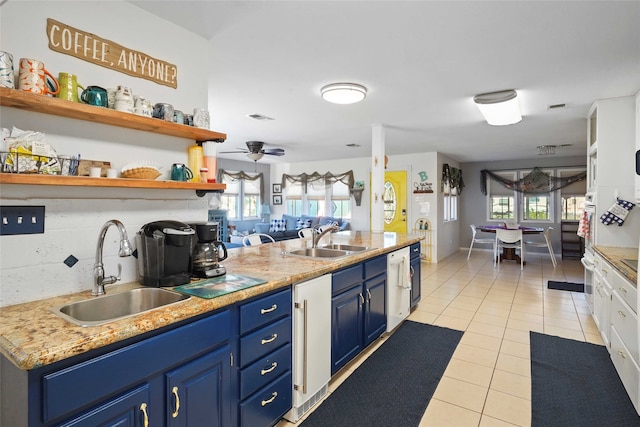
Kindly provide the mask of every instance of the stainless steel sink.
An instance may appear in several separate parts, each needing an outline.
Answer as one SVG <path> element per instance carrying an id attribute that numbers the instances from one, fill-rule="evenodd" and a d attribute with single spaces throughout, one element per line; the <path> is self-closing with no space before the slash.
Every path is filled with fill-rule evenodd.
<path id="1" fill-rule="evenodd" d="M 52 309 L 54 313 L 71 322 L 81 326 L 95 326 L 107 323 L 179 302 L 191 297 L 167 289 L 159 288 L 138 288 L 127 291 L 93 298 L 65 305 Z"/>
<path id="2" fill-rule="evenodd" d="M 320 247 L 322 248 L 327 249 L 334 249 L 347 251 L 354 252 L 358 252 L 368 250 L 369 248 L 365 246 L 361 246 L 346 244 L 332 244 L 328 245 L 324 245 Z"/>
<path id="3" fill-rule="evenodd" d="M 305 248 L 301 249 L 293 250 L 287 253 L 289 255 L 310 257 L 317 258 L 335 258 L 347 255 L 349 255 L 351 252 L 344 250 L 331 249 L 323 248 Z"/>

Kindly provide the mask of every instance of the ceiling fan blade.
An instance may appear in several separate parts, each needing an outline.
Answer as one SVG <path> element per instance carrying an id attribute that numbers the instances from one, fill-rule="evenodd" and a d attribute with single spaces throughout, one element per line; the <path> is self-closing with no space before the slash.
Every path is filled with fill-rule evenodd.
<path id="1" fill-rule="evenodd" d="M 240 153 L 245 154 L 249 152 L 245 150 L 243 151 L 222 151 L 219 153 Z"/>
<path id="2" fill-rule="evenodd" d="M 283 156 L 285 153 L 284 149 L 276 148 L 274 149 L 266 149 L 262 150 L 263 153 L 269 155 L 279 156 Z"/>

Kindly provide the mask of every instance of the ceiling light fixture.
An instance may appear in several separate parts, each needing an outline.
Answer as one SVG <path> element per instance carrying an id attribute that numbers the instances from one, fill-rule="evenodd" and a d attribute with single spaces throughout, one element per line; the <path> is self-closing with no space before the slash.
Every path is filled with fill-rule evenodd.
<path id="1" fill-rule="evenodd" d="M 522 118 L 517 97 L 516 90 L 501 91 L 477 95 L 473 99 L 476 104 L 485 118 L 488 124 L 498 126 L 514 124 L 520 122 Z"/>
<path id="2" fill-rule="evenodd" d="M 351 104 L 359 102 L 365 99 L 367 92 L 367 88 L 361 85 L 350 83 L 336 83 L 322 87 L 321 91 L 321 95 L 324 100 L 332 103 L 341 104 Z"/>
<path id="3" fill-rule="evenodd" d="M 539 145 L 541 146 L 537 146 L 537 155 L 555 155 L 556 149 L 556 145 Z"/>
<path id="4" fill-rule="evenodd" d="M 264 155 L 264 153 L 259 152 L 257 153 L 247 153 L 247 157 L 254 161 L 256 161 L 261 160 Z"/>

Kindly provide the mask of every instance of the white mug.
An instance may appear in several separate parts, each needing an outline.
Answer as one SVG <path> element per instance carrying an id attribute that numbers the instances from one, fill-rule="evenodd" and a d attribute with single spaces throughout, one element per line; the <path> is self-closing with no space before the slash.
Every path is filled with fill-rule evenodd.
<path id="1" fill-rule="evenodd" d="M 134 98 L 131 89 L 125 86 L 118 86 L 115 95 L 114 109 L 118 111 L 134 113 Z"/>
<path id="2" fill-rule="evenodd" d="M 0 51 L 0 86 L 12 89 L 16 88 L 15 87 L 15 77 L 13 57 L 10 53 L 4 51 Z"/>
<path id="3" fill-rule="evenodd" d="M 201 109 L 195 108 L 194 111 L 194 115 L 193 120 L 194 126 L 200 128 L 209 129 L 210 125 L 210 118 L 209 111 L 205 109 Z"/>
<path id="4" fill-rule="evenodd" d="M 101 167 L 90 167 L 89 173 L 90 171 L 90 177 L 101 177 L 101 173 L 102 169 Z"/>

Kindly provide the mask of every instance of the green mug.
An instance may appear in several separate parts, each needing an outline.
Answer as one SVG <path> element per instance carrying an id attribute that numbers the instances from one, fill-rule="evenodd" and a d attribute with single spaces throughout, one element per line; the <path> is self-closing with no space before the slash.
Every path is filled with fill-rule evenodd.
<path id="1" fill-rule="evenodd" d="M 60 88 L 57 98 L 63 99 L 75 102 L 79 102 L 78 89 L 79 87 L 84 91 L 85 89 L 82 85 L 78 84 L 76 75 L 69 73 L 60 72 L 58 80 Z"/>
<path id="2" fill-rule="evenodd" d="M 96 86 L 89 86 L 81 93 L 80 99 L 85 103 L 92 105 L 104 107 L 108 107 L 108 95 L 106 89 Z"/>

